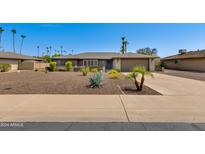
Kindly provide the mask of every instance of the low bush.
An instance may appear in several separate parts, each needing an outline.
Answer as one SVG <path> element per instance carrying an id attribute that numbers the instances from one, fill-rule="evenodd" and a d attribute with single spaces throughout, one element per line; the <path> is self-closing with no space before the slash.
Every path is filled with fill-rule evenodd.
<path id="1" fill-rule="evenodd" d="M 161 71 L 162 67 L 162 63 L 158 63 L 156 64 L 155 65 L 155 70 L 157 71 Z"/>
<path id="2" fill-rule="evenodd" d="M 72 71 L 73 69 L 73 65 L 71 61 L 67 61 L 65 64 L 67 71 Z"/>
<path id="3" fill-rule="evenodd" d="M 49 69 L 51 71 L 55 71 L 56 69 L 56 64 L 58 63 L 54 62 L 50 62 L 49 65 L 50 66 Z"/>
<path id="4" fill-rule="evenodd" d="M 57 68 L 57 71 L 61 71 L 62 72 L 66 71 L 66 69 L 61 67 Z"/>
<path id="5" fill-rule="evenodd" d="M 92 68 L 89 70 L 93 73 L 97 73 L 98 72 L 98 68 Z"/>
<path id="6" fill-rule="evenodd" d="M 11 69 L 11 65 L 10 64 L 6 64 L 5 62 L 5 64 L 1 63 L 0 66 L 0 72 L 6 72 L 10 70 Z"/>
<path id="7" fill-rule="evenodd" d="M 108 74 L 109 78 L 114 79 L 118 79 L 120 75 L 120 74 L 117 70 L 113 69 L 109 71 Z"/>
<path id="8" fill-rule="evenodd" d="M 90 72 L 96 73 L 101 69 L 97 66 L 90 66 L 89 68 Z"/>
<path id="9" fill-rule="evenodd" d="M 89 67 L 85 67 L 81 69 L 81 71 L 83 75 L 83 76 L 87 76 L 87 75 L 89 71 Z"/>
<path id="10" fill-rule="evenodd" d="M 157 62 L 155 65 L 155 71 L 163 71 L 164 70 L 164 66 L 163 62 Z"/>
<path id="11" fill-rule="evenodd" d="M 102 73 L 100 72 L 98 72 L 94 74 L 93 77 L 89 78 L 90 86 L 92 88 L 97 88 L 95 87 L 99 88 L 101 85 L 101 83 L 103 79 Z"/>

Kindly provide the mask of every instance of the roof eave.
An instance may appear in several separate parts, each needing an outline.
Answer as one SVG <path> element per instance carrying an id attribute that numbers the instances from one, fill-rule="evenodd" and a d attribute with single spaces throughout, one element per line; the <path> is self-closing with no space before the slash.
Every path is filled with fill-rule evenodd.
<path id="1" fill-rule="evenodd" d="M 200 56 L 202 57 L 184 57 L 170 58 L 164 58 L 160 59 L 163 61 L 168 60 L 174 60 L 187 59 L 198 59 L 205 58 L 204 56 Z"/>

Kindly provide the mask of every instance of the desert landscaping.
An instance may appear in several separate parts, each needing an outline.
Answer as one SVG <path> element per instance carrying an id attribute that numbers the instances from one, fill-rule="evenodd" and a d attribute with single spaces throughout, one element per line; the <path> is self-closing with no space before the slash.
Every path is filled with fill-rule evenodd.
<path id="1" fill-rule="evenodd" d="M 81 72 L 49 72 L 47 73 L 39 71 L 38 72 L 32 71 L 21 71 L 19 72 L 0 73 L 0 94 L 106 94 L 110 95 L 115 94 L 120 94 L 149 95 L 161 95 L 158 92 L 144 85 L 142 91 L 136 91 L 135 85 L 131 79 L 127 79 L 125 75 L 121 74 L 118 79 L 110 79 L 107 72 L 104 72 L 103 75 L 102 85 L 98 88 L 89 88 L 89 78 L 95 74 L 90 71 L 87 76 L 83 76 Z"/>

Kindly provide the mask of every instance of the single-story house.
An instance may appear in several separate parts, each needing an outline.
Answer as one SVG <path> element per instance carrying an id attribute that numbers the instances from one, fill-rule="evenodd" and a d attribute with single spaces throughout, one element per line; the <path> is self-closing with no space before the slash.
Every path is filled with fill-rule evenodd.
<path id="1" fill-rule="evenodd" d="M 205 72 L 205 50 L 197 50 L 199 51 L 194 51 L 179 53 L 179 54 L 167 57 L 166 57 L 162 59 L 161 60 L 165 68 L 170 69 L 181 70 L 190 71 L 194 71 Z"/>
<path id="2" fill-rule="evenodd" d="M 11 65 L 11 70 L 32 70 L 40 68 L 38 67 L 43 67 L 44 63 L 42 59 L 36 58 L 29 56 L 15 53 L 11 52 L 0 52 L 0 63 L 6 63 Z"/>
<path id="3" fill-rule="evenodd" d="M 127 53 L 123 54 L 115 52 L 86 52 L 82 53 L 74 55 L 68 55 L 64 56 L 56 57 L 53 58 L 53 61 L 57 62 L 57 66 L 64 66 L 67 60 L 68 61 L 72 61 L 75 68 L 76 67 L 82 67 L 93 66 L 97 66 L 106 70 L 108 70 L 114 68 L 121 70 L 123 72 L 127 72 L 131 71 L 133 67 L 137 66 L 141 66 L 146 68 L 147 70 L 154 71 L 155 69 L 155 63 L 154 61 L 157 56 L 153 56 L 140 54 L 134 53 Z"/>

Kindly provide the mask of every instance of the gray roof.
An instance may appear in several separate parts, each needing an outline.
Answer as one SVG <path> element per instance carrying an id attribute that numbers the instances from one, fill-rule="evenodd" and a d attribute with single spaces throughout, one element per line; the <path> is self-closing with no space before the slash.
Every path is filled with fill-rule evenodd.
<path id="1" fill-rule="evenodd" d="M 25 60 L 36 60 L 40 61 L 43 59 L 36 58 L 29 56 L 15 53 L 11 52 L 0 52 L 0 59 L 10 59 Z"/>
<path id="2" fill-rule="evenodd" d="M 166 61 L 164 60 L 169 60 L 184 59 L 190 59 L 201 58 L 205 58 L 205 50 L 200 50 L 196 51 L 190 51 L 186 53 L 179 54 L 171 56 L 169 56 L 161 59 L 163 60 Z"/>
<path id="3" fill-rule="evenodd" d="M 156 58 L 157 56 L 146 55 L 134 53 L 130 53 L 122 54 L 115 52 L 86 52 L 82 53 L 74 55 L 69 55 L 57 57 L 52 58 L 55 59 L 105 59 L 122 58 Z"/>

